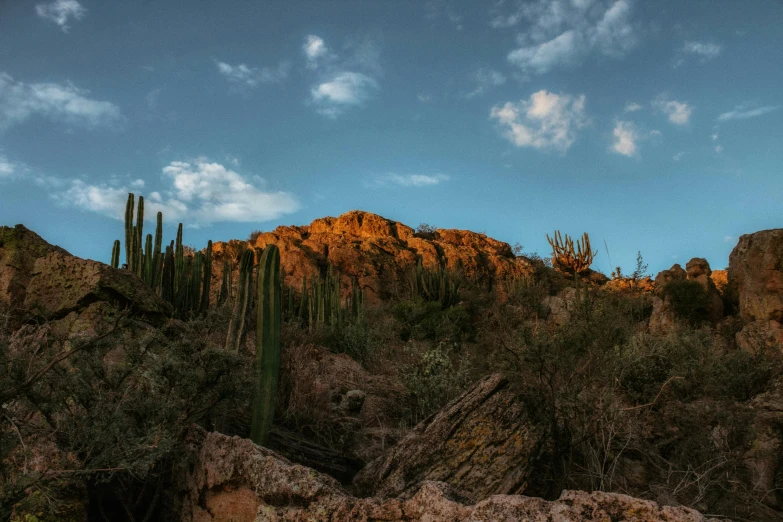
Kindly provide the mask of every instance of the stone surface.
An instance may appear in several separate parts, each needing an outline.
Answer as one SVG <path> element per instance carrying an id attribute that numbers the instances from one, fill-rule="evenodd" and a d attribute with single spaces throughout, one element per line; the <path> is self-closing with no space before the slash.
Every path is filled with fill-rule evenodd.
<path id="1" fill-rule="evenodd" d="M 470 498 L 475 500 L 495 494 L 522 493 L 527 486 L 531 467 L 531 459 L 536 456 L 542 435 L 529 420 L 526 408 L 511 389 L 509 381 L 499 373 L 484 379 L 438 412 L 420 423 L 397 444 L 364 468 L 354 479 L 354 486 L 361 495 L 387 497 L 403 495 L 411 492 L 422 481 L 440 481 L 448 483 Z"/>
<path id="2" fill-rule="evenodd" d="M 27 286 L 34 270 L 36 260 L 52 252 L 68 253 L 59 247 L 51 245 L 39 236 L 22 225 L 17 225 L 13 227 L 0 227 L 0 307 L 9 310 L 15 320 L 14 326 L 18 326 L 17 322 L 24 314 L 24 304 Z"/>
<path id="3" fill-rule="evenodd" d="M 181 522 L 249 522 L 273 521 L 310 522 L 387 521 L 456 522 L 460 521 L 489 522 L 504 521 L 567 522 L 620 520 L 634 522 L 700 522 L 708 520 L 696 511 L 681 507 L 660 506 L 654 502 L 637 499 L 624 495 L 598 492 L 564 491 L 557 501 L 513 495 L 497 495 L 472 503 L 445 483 L 428 481 L 421 483 L 407 496 L 399 498 L 357 498 L 350 495 L 331 478 L 308 468 L 291 463 L 270 450 L 255 445 L 249 440 L 212 433 L 194 427 L 190 435 L 191 461 L 179 482 Z"/>
<path id="4" fill-rule="evenodd" d="M 108 265 L 90 260 L 86 260 L 61 252 L 52 252 L 36 260 L 26 290 L 24 305 L 29 314 L 48 319 L 57 319 L 65 316 L 72 312 L 82 310 L 94 302 L 106 301 L 128 309 L 153 323 L 158 323 L 171 315 L 171 307 L 157 295 L 139 278 L 127 270 L 116 269 Z"/>
<path id="5" fill-rule="evenodd" d="M 708 296 L 708 318 L 711 323 L 716 324 L 724 317 L 723 299 L 712 278 L 712 270 L 705 258 L 692 258 L 686 265 L 686 270 L 678 264 L 673 265 L 670 269 L 659 272 L 654 281 L 654 289 L 653 310 L 649 324 L 650 330 L 661 332 L 671 327 L 675 322 L 675 315 L 673 311 L 673 305 L 669 296 L 663 294 L 666 285 L 673 281 L 680 280 L 694 281 L 704 288 Z"/>
<path id="6" fill-rule="evenodd" d="M 531 273 L 534 267 L 526 258 L 514 256 L 508 244 L 471 231 L 438 229 L 432 235 L 417 234 L 408 226 L 368 212 L 352 211 L 335 218 L 329 217 L 317 219 L 307 226 L 281 226 L 270 232 L 261 233 L 251 242 L 232 241 L 227 243 L 218 242 L 214 244 L 213 288 L 220 288 L 223 260 L 234 259 L 246 245 L 262 250 L 267 244 L 276 244 L 281 251 L 281 261 L 286 283 L 298 289 L 304 277 L 311 278 L 330 262 L 341 272 L 343 289 L 346 294 L 350 291 L 352 278 L 356 277 L 365 291 L 368 302 L 375 302 L 407 288 L 406 272 L 420 257 L 425 266 L 444 265 L 490 284 L 506 275 Z"/>
<path id="7" fill-rule="evenodd" d="M 783 323 L 783 229 L 771 229 L 741 236 L 736 247 L 732 251 L 729 257 L 728 284 L 728 298 L 731 303 L 739 307 L 740 316 L 746 321 L 761 320 L 773 320 Z"/>

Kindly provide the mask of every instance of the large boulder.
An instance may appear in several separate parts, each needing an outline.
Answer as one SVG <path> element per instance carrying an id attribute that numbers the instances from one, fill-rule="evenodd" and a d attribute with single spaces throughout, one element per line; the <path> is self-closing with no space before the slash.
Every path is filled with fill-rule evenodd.
<path id="1" fill-rule="evenodd" d="M 659 272 L 654 281 L 655 286 L 653 304 L 653 310 L 650 320 L 650 330 L 662 332 L 670 328 L 675 323 L 674 303 L 671 296 L 666 293 L 666 285 L 678 281 L 691 281 L 700 285 L 706 293 L 707 298 L 706 307 L 706 318 L 713 324 L 720 322 L 724 315 L 723 298 L 718 290 L 712 277 L 712 271 L 706 259 L 702 258 L 692 258 L 686 265 L 686 270 L 678 264 L 673 265 L 670 269 Z"/>
<path id="2" fill-rule="evenodd" d="M 762 320 L 760 321 L 773 320 L 779 323 L 783 322 L 783 229 L 771 229 L 741 236 L 736 247 L 732 251 L 729 257 L 728 284 L 728 296 L 730 301 L 739 308 L 739 314 L 746 321 Z"/>
<path id="3" fill-rule="evenodd" d="M 583 522 L 617 520 L 636 522 L 701 522 L 707 519 L 693 509 L 665 506 L 623 495 L 598 492 L 564 491 L 559 499 L 552 502 L 524 496 L 497 495 L 472 503 L 445 483 L 428 481 L 420 484 L 404 498 L 357 498 L 350 495 L 333 479 L 304 466 L 294 464 L 270 450 L 254 445 L 251 441 L 194 428 L 189 436 L 191 455 L 179 481 L 179 521 L 184 522 L 257 522 L 263 521 L 324 522 L 373 521 L 402 522 L 432 521 L 455 522 L 463 521 L 484 522 L 523 520 L 534 522 Z"/>
<path id="4" fill-rule="evenodd" d="M 10 312 L 15 324 L 11 326 L 18 326 L 17 321 L 22 317 L 27 286 L 33 273 L 36 260 L 50 253 L 56 252 L 68 255 L 66 251 L 59 247 L 51 245 L 34 232 L 20 224 L 13 227 L 0 227 L 0 309 L 6 309 Z"/>
<path id="5" fill-rule="evenodd" d="M 530 419 L 526 407 L 512 389 L 509 380 L 499 374 L 494 374 L 483 380 L 439 411 L 419 424 L 396 445 L 363 469 L 353 480 L 359 494 L 390 497 L 411 493 L 422 481 L 440 481 L 448 483 L 470 498 L 476 500 L 497 494 L 520 493 L 524 491 L 529 481 L 533 461 L 541 444 L 542 434 Z"/>
<path id="6" fill-rule="evenodd" d="M 57 320 L 86 309 L 93 303 L 107 302 L 125 309 L 154 323 L 160 322 L 171 315 L 171 307 L 136 276 L 127 270 L 116 269 L 100 262 L 78 258 L 58 247 L 49 244 L 38 235 L 21 225 L 12 228 L 0 226 L 0 304 L 10 310 L 15 328 L 28 319 Z"/>

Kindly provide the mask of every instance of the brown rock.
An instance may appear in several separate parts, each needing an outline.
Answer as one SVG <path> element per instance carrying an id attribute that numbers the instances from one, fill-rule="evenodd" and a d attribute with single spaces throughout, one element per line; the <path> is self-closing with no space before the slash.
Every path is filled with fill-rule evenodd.
<path id="1" fill-rule="evenodd" d="M 171 314 L 171 307 L 151 290 L 143 281 L 129 271 L 117 269 L 105 264 L 90 260 L 86 260 L 61 252 L 51 252 L 45 256 L 37 259 L 26 289 L 24 305 L 28 312 L 36 316 L 51 319 L 57 319 L 65 316 L 72 312 L 82 310 L 95 301 L 105 301 L 113 303 L 122 308 L 128 308 L 153 323 L 159 323 Z"/>
<path id="2" fill-rule="evenodd" d="M 27 285 L 33 273 L 36 260 L 52 252 L 59 252 L 67 255 L 67 252 L 59 247 L 51 245 L 36 234 L 20 224 L 13 227 L 0 227 L 0 308 L 5 308 L 11 311 L 14 322 L 13 326 L 19 326 L 18 321 L 23 314 L 23 310 Z"/>
<path id="3" fill-rule="evenodd" d="M 737 245 L 730 254 L 728 276 L 728 297 L 731 303 L 739 307 L 740 316 L 746 321 L 761 320 L 773 320 L 783 323 L 783 229 L 771 229 L 741 236 Z"/>
<path id="4" fill-rule="evenodd" d="M 471 231 L 437 229 L 431 239 L 417 236 L 410 227 L 368 212 L 352 211 L 335 218 L 329 217 L 318 219 L 307 226 L 280 226 L 273 231 L 259 234 L 251 244 L 234 241 L 214 244 L 213 289 L 219 289 L 222 276 L 222 261 L 228 259 L 235 260 L 238 253 L 245 245 L 260 249 L 273 242 L 280 248 L 282 265 L 286 283 L 296 289 L 300 288 L 304 277 L 311 278 L 319 273 L 329 262 L 343 274 L 343 289 L 346 294 L 350 291 L 352 278 L 356 277 L 366 292 L 367 302 L 376 302 L 407 288 L 406 273 L 420 258 L 426 267 L 441 264 L 490 284 L 507 275 L 520 275 L 532 273 L 534 266 L 525 258 L 516 258 L 508 244 Z"/>
<path id="5" fill-rule="evenodd" d="M 481 381 L 461 396 L 418 425 L 395 446 L 363 469 L 354 479 L 354 485 L 361 494 L 388 497 L 411 493 L 420 481 L 444 481 L 472 499 L 479 499 L 495 494 L 517 493 L 525 490 L 531 469 L 531 462 L 540 444 L 542 435 L 529 419 L 526 408 L 511 389 L 509 381 L 498 373 Z"/>
<path id="6" fill-rule="evenodd" d="M 711 278 L 712 270 L 705 258 L 692 258 L 686 265 L 685 271 L 679 264 L 673 265 L 670 269 L 659 272 L 655 279 L 655 293 L 657 297 L 653 301 L 653 312 L 650 319 L 650 328 L 654 331 L 664 331 L 673 325 L 675 321 L 672 302 L 670 296 L 664 296 L 664 289 L 671 281 L 681 280 L 693 281 L 700 284 L 708 294 L 708 318 L 713 324 L 717 324 L 724 316 L 723 300 Z"/>
<path id="7" fill-rule="evenodd" d="M 597 492 L 564 491 L 559 500 L 551 502 L 540 499 L 520 496 L 494 495 L 473 505 L 445 483 L 427 481 L 412 490 L 410 497 L 385 499 L 352 497 L 331 478 L 305 467 L 293 464 L 268 449 L 253 445 L 251 441 L 194 428 L 190 433 L 191 464 L 180 480 L 180 522 L 247 522 L 260 521 L 323 522 L 374 521 L 403 522 L 432 521 L 457 522 L 462 521 L 485 522 L 526 520 L 532 522 L 566 522 L 619 520 L 635 522 L 701 522 L 707 520 L 696 511 L 681 507 L 660 506 L 653 502 L 616 494 Z"/>

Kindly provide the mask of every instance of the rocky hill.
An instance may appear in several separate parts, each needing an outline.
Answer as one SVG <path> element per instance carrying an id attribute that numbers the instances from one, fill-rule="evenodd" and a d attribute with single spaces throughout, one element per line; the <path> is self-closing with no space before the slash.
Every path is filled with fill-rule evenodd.
<path id="1" fill-rule="evenodd" d="M 286 282 L 294 289 L 332 265 L 342 273 L 345 293 L 356 277 L 371 301 L 364 322 L 337 329 L 304 328 L 294 320 L 283 326 L 284 351 L 275 431 L 266 449 L 246 440 L 254 334 L 249 328 L 244 348 L 235 354 L 224 347 L 231 306 L 211 306 L 206 314 L 175 320 L 173 308 L 130 271 L 75 257 L 22 226 L 0 228 L 0 312 L 6 320 L 0 333 L 0 514 L 14 521 L 111 520 L 253 521 L 258 520 L 569 520 L 700 521 L 709 513 L 736 520 L 779 520 L 783 515 L 783 294 L 783 228 L 742 235 L 730 258 L 728 274 L 714 271 L 699 257 L 647 279 L 613 279 L 589 273 L 580 284 L 537 261 L 514 256 L 509 245 L 470 231 L 438 230 L 417 234 L 409 227 L 366 212 L 350 212 L 339 217 L 320 219 L 305 227 L 281 227 L 253 238 L 250 247 L 279 246 Z M 419 258 L 425 266 L 446 266 L 464 278 L 465 291 L 458 304 L 429 303 L 408 292 L 406 277 Z M 214 244 L 213 290 L 219 286 L 223 261 L 233 262 L 247 241 Z"/>

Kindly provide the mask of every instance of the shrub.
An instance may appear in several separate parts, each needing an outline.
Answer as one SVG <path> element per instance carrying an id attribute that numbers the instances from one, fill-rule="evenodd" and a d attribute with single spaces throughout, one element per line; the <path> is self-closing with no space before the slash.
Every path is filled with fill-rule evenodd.
<path id="1" fill-rule="evenodd" d="M 709 304 L 710 300 L 709 295 L 702 285 L 695 281 L 682 279 L 677 279 L 666 284 L 663 290 L 663 294 L 671 303 L 672 309 L 676 316 L 686 321 L 693 326 L 703 323 L 709 319 Z"/>

